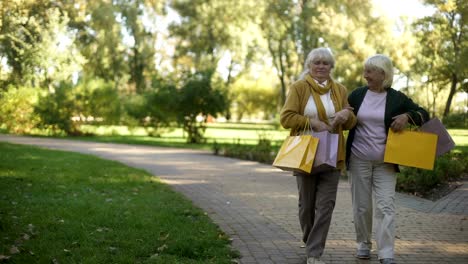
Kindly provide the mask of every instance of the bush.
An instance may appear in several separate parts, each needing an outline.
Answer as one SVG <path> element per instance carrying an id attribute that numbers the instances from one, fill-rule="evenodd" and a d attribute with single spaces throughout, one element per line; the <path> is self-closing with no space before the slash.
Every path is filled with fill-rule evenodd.
<path id="1" fill-rule="evenodd" d="M 276 148 L 271 144 L 271 140 L 261 137 L 260 137 L 257 145 L 242 145 L 239 140 L 234 144 L 218 144 L 216 141 L 213 146 L 214 153 L 217 155 L 222 155 L 228 157 L 232 157 L 241 159 L 246 160 L 250 160 L 268 164 L 272 164 L 276 153 Z"/>
<path id="2" fill-rule="evenodd" d="M 434 170 L 427 170 L 409 167 L 405 167 L 401 166 L 401 171 L 397 176 L 397 191 L 415 194 L 423 196 L 430 193 L 434 188 L 460 178 L 464 175 L 468 173 L 468 158 L 466 153 L 455 153 L 451 152 L 443 155 L 437 158 L 435 163 Z"/>
<path id="3" fill-rule="evenodd" d="M 38 93 L 37 89 L 31 88 L 9 86 L 6 91 L 0 92 L 0 125 L 9 132 L 17 134 L 26 134 L 31 132 L 31 130 L 35 128 L 39 122 L 39 117 L 34 111 L 34 105 L 36 102 L 38 97 Z"/>
<path id="4" fill-rule="evenodd" d="M 468 128 L 468 114 L 466 113 L 453 113 L 443 118 L 443 122 L 447 128 Z"/>
<path id="5" fill-rule="evenodd" d="M 45 94 L 39 97 L 39 101 L 35 107 L 35 111 L 40 117 L 41 121 L 39 125 L 39 128 L 47 130 L 54 134 L 60 134 L 64 133 L 68 135 L 80 135 L 81 133 L 78 127 L 72 120 L 74 113 L 76 113 L 76 99 L 72 93 L 73 87 L 69 84 L 62 83 L 57 87 L 56 87 L 54 92 L 45 93 Z"/>

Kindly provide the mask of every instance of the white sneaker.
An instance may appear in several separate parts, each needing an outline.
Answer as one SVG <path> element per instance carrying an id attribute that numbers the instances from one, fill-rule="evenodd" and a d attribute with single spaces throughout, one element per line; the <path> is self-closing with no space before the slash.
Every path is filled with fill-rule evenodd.
<path id="1" fill-rule="evenodd" d="M 326 263 L 322 261 L 318 258 L 312 257 L 308 257 L 307 260 L 307 264 L 324 264 Z"/>

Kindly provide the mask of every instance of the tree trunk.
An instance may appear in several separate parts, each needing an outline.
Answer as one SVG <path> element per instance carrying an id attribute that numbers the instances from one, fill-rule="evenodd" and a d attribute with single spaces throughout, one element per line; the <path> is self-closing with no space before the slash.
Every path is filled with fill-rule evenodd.
<path id="1" fill-rule="evenodd" d="M 451 81 L 451 85 L 449 94 L 447 100 L 445 109 L 443 115 L 444 119 L 450 112 L 451 104 L 454 96 L 456 92 L 457 82 L 458 84 L 458 79 L 457 75 L 453 73 L 452 76 Z"/>

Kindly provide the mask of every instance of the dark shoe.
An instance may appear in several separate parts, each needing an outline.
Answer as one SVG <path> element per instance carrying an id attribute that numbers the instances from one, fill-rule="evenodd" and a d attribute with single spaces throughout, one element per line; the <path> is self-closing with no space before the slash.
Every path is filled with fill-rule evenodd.
<path id="1" fill-rule="evenodd" d="M 357 258 L 362 259 L 370 259 L 370 250 L 366 249 L 358 249 L 356 255 Z"/>
<path id="2" fill-rule="evenodd" d="M 383 258 L 385 259 L 380 259 L 380 263 L 383 264 L 396 264 L 396 263 L 393 258 Z"/>

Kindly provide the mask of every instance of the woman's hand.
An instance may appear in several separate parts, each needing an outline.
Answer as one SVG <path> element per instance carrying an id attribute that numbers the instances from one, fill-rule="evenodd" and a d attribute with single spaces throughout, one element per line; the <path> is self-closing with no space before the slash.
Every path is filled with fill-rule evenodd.
<path id="1" fill-rule="evenodd" d="M 398 132 L 403 130 L 406 126 L 408 122 L 408 116 L 405 112 L 405 114 L 401 114 L 396 116 L 392 118 L 393 120 L 392 124 L 391 122 L 391 127 L 393 131 Z"/>
<path id="2" fill-rule="evenodd" d="M 336 128 L 336 127 L 345 123 L 346 123 L 350 116 L 353 109 L 353 108 L 348 106 L 340 111 L 335 113 L 333 120 L 331 122 L 331 127 Z"/>
<path id="3" fill-rule="evenodd" d="M 326 131 L 331 131 L 332 129 L 332 127 L 321 121 L 322 120 L 312 118 L 311 120 L 310 118 L 310 123 L 313 130 L 317 132 Z"/>

